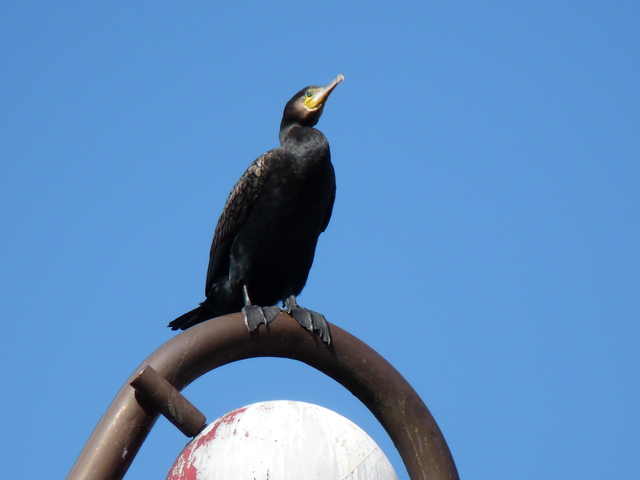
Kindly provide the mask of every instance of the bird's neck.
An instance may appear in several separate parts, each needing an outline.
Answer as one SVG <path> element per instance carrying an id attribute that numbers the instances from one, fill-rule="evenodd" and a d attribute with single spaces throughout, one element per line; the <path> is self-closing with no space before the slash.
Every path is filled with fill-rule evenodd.
<path id="1" fill-rule="evenodd" d="M 329 148 L 328 141 L 320 131 L 312 127 L 303 127 L 299 126 L 298 128 L 291 128 L 285 138 L 281 147 L 288 158 L 292 159 L 297 164 L 310 166 L 329 158 Z"/>
<path id="2" fill-rule="evenodd" d="M 297 123 L 284 124 L 284 121 L 280 128 L 279 139 L 281 147 L 285 142 L 291 131 L 297 128 L 302 128 L 300 127 L 302 126 Z"/>

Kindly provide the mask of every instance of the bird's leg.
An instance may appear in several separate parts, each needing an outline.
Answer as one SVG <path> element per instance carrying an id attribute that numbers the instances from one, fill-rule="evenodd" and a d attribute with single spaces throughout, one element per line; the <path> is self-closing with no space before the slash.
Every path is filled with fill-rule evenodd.
<path id="1" fill-rule="evenodd" d="M 260 324 L 266 325 L 274 320 L 281 311 L 281 308 L 276 306 L 264 307 L 257 306 L 252 304 L 249 297 L 247 288 L 244 284 L 243 289 L 244 306 L 241 311 L 244 318 L 245 324 L 250 332 L 256 330 Z"/>
<path id="2" fill-rule="evenodd" d="M 285 302 L 285 306 L 289 314 L 303 327 L 313 334 L 317 333 L 324 342 L 329 345 L 331 341 L 331 336 L 329 326 L 324 315 L 305 308 L 298 305 L 295 295 L 291 295 Z"/>

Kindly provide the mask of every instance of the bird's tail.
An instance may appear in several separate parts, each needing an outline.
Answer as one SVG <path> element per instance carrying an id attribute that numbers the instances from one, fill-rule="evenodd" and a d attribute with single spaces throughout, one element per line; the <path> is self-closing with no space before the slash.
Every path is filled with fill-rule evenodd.
<path id="1" fill-rule="evenodd" d="M 202 318 L 202 312 L 203 308 L 204 307 L 200 306 L 182 315 L 169 323 L 168 325 L 172 330 L 176 330 L 180 329 L 184 330 L 210 317 Z"/>
<path id="2" fill-rule="evenodd" d="M 242 296 L 236 298 L 233 294 L 229 285 L 228 279 L 223 279 L 211 287 L 205 300 L 196 308 L 171 321 L 168 326 L 174 330 L 180 329 L 184 330 L 194 325 L 215 317 L 235 312 L 239 312 L 243 305 L 243 301 Z"/>

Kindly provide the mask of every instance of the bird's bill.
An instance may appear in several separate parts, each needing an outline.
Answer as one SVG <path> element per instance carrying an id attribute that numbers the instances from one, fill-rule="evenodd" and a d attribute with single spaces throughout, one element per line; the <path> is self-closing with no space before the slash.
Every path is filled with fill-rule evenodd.
<path id="1" fill-rule="evenodd" d="M 311 110 L 315 110 L 323 106 L 324 103 L 329 96 L 333 90 L 338 84 L 344 80 L 344 76 L 340 74 L 331 82 L 327 86 L 318 88 L 314 91 L 312 96 L 307 98 L 305 101 L 305 106 Z"/>

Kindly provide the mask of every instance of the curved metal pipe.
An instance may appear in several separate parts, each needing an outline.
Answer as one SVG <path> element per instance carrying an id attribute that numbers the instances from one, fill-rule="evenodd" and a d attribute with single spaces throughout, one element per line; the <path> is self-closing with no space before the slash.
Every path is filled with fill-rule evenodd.
<path id="1" fill-rule="evenodd" d="M 430 412 L 412 387 L 386 360 L 357 338 L 336 326 L 331 325 L 332 343 L 329 347 L 302 328 L 285 313 L 280 314 L 267 328 L 261 327 L 250 335 L 247 331 L 240 313 L 224 316 L 199 324 L 172 338 L 150 355 L 126 382 L 96 427 L 69 474 L 67 480 L 107 480 L 122 479 L 159 415 L 154 409 L 140 405 L 130 384 L 147 364 L 180 391 L 199 377 L 217 367 L 243 359 L 268 356 L 298 360 L 326 374 L 341 384 L 366 405 L 387 431 L 399 452 L 411 479 L 436 480 L 459 479 L 456 467 L 445 440 Z"/>

